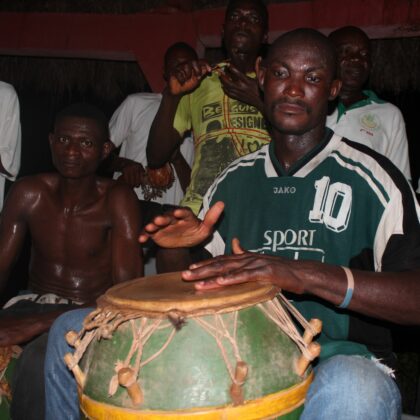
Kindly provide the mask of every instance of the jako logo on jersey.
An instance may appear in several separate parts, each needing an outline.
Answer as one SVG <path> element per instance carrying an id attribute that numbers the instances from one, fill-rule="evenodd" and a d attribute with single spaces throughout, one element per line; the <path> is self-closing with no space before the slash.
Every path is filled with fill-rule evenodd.
<path id="1" fill-rule="evenodd" d="M 293 194 L 296 192 L 296 188 L 294 187 L 273 187 L 273 193 L 276 194 Z"/>
<path id="2" fill-rule="evenodd" d="M 298 230 L 288 229 L 283 231 L 277 230 L 276 231 L 268 230 L 264 232 L 264 247 L 270 247 L 273 252 L 277 251 L 277 247 L 286 246 L 312 246 L 313 244 L 315 230 Z"/>

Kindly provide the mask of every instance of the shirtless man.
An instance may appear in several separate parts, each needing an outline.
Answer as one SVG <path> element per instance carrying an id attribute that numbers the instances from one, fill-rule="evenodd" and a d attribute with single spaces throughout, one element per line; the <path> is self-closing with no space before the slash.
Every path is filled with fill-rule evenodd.
<path id="1" fill-rule="evenodd" d="M 0 223 L 0 287 L 4 288 L 11 268 L 20 250 L 26 233 L 30 233 L 32 240 L 31 258 L 29 270 L 29 291 L 39 294 L 53 293 L 69 304 L 93 304 L 96 298 L 113 284 L 140 276 L 143 272 L 141 249 L 137 241 L 141 224 L 139 204 L 135 194 L 129 187 L 112 180 L 97 177 L 95 173 L 99 164 L 108 154 L 111 148 L 106 118 L 99 110 L 88 105 L 81 104 L 71 106 L 62 111 L 56 118 L 54 129 L 49 138 L 53 161 L 58 173 L 41 174 L 19 180 L 12 188 L 5 203 Z M 24 343 L 46 331 L 57 316 L 66 310 L 70 309 L 70 305 L 51 305 L 52 311 L 48 311 L 48 305 L 21 301 L 1 312 L 8 312 L 0 321 L 0 346 Z M 22 305 L 26 305 L 25 315 L 14 316 Z M 41 337 L 26 347 L 23 356 L 32 349 Z M 15 414 L 13 418 L 21 418 Z"/>

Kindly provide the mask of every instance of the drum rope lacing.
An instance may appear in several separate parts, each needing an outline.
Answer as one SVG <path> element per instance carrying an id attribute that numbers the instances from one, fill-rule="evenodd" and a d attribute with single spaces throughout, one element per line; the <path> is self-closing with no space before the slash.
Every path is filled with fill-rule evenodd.
<path id="1" fill-rule="evenodd" d="M 124 361 L 116 361 L 115 366 L 115 375 L 111 378 L 108 390 L 110 396 L 115 394 L 119 385 L 118 373 L 123 369 L 130 368 L 134 378 L 138 378 L 141 368 L 156 359 L 169 345 L 179 328 L 173 320 L 173 314 L 167 314 L 170 322 L 160 318 L 154 319 L 148 324 L 148 318 L 140 316 L 138 312 L 128 310 L 120 311 L 116 308 L 106 307 L 97 309 L 89 314 L 84 321 L 83 329 L 78 333 L 78 342 L 73 356 L 71 369 L 78 364 L 87 348 L 95 337 L 98 341 L 102 338 L 110 339 L 114 331 L 122 324 L 129 321 L 131 328 L 133 339 L 130 349 Z M 237 339 L 238 311 L 231 314 L 224 314 L 233 316 L 233 327 L 231 333 L 220 314 L 213 314 L 214 324 L 199 318 L 191 318 L 214 338 L 220 350 L 232 383 L 231 396 L 235 405 L 242 403 L 243 399 L 241 389 L 247 374 L 247 365 L 241 358 Z M 290 313 L 300 323 L 305 330 L 312 331 L 312 336 L 316 334 L 311 325 L 288 300 L 285 296 L 279 293 L 277 299 L 258 304 L 263 313 L 270 319 L 288 336 L 296 343 L 306 360 L 313 360 L 314 356 L 308 350 L 308 345 L 301 336 L 292 319 Z M 141 362 L 144 346 L 156 330 L 162 330 L 173 327 L 165 342 L 158 351 L 145 360 Z M 236 363 L 236 368 L 232 365 L 222 339 L 224 339 L 229 343 Z M 140 325 L 137 329 L 134 320 L 140 318 Z M 130 365 L 131 360 L 135 355 L 134 364 Z"/>

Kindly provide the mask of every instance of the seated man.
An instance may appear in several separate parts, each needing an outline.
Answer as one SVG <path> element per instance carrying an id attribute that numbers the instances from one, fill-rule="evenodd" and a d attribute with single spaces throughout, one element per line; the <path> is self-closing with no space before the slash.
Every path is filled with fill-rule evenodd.
<path id="1" fill-rule="evenodd" d="M 156 218 L 145 227 L 142 241 L 151 237 L 161 246 L 177 248 L 195 246 L 203 242 L 215 259 L 191 265 L 182 275 L 184 280 L 197 282 L 195 287 L 201 291 L 248 281 L 261 281 L 276 284 L 293 299 L 295 305 L 306 318 L 320 318 L 324 325 L 319 341 L 323 349 L 315 368 L 315 378 L 309 389 L 301 419 L 398 419 L 401 415 L 401 396 L 391 373 L 395 363 L 389 329 L 390 323 L 420 325 L 420 240 L 419 209 L 412 190 L 401 172 L 386 158 L 367 147 L 341 137 L 325 127 L 328 100 L 334 99 L 339 92 L 340 80 L 334 80 L 335 68 L 334 51 L 327 38 L 315 31 L 302 29 L 285 34 L 274 43 L 265 62 L 257 62 L 257 77 L 264 92 L 265 112 L 271 126 L 272 143 L 259 151 L 236 160 L 218 177 L 205 196 L 200 220 L 185 208 Z"/>
<path id="2" fill-rule="evenodd" d="M 257 77 L 264 94 L 264 111 L 271 125 L 272 142 L 254 153 L 237 159 L 222 172 L 205 195 L 200 220 L 188 209 L 180 209 L 156 218 L 146 226 L 140 238 L 142 242 L 151 238 L 165 248 L 179 248 L 179 253 L 188 256 L 188 248 L 203 243 L 215 259 L 191 265 L 182 275 L 185 281 L 197 281 L 196 286 L 200 291 L 250 280 L 274 283 L 288 293 L 306 318 L 320 318 L 325 325 L 319 340 L 322 350 L 306 400 L 302 419 L 398 419 L 401 412 L 401 397 L 392 375 L 393 355 L 387 323 L 420 324 L 419 295 L 420 242 L 419 209 L 415 202 L 413 191 L 403 176 L 388 159 L 366 147 L 343 138 L 326 128 L 327 103 L 338 95 L 341 82 L 335 79 L 335 55 L 330 41 L 316 30 L 302 29 L 284 34 L 273 44 L 265 61 L 257 61 Z M 49 342 L 46 363 L 50 378 L 47 389 L 51 407 L 62 406 L 62 388 L 75 397 L 72 401 L 66 400 L 66 418 L 77 418 L 77 398 L 75 381 L 70 381 L 61 357 L 69 350 L 62 337 L 68 329 L 79 329 L 84 313 L 75 311 L 55 323 L 53 340 Z M 76 417 L 67 416 L 69 405 Z"/>
<path id="3" fill-rule="evenodd" d="M 95 173 L 99 164 L 108 154 L 111 147 L 106 118 L 100 111 L 90 105 L 81 104 L 68 107 L 57 115 L 53 131 L 49 138 L 53 161 L 58 173 L 41 174 L 19 180 L 9 192 L 0 221 L 0 287 L 4 287 L 8 279 L 8 275 L 22 245 L 26 232 L 30 234 L 32 241 L 28 288 L 31 292 L 14 299 L 15 303 L 0 312 L 0 346 L 25 343 L 48 330 L 54 319 L 62 312 L 80 304 L 92 305 L 97 297 L 113 284 L 140 276 L 143 272 L 141 249 L 137 240 L 141 225 L 139 204 L 133 191 L 127 186 L 108 179 L 99 178 Z M 25 347 L 15 377 L 12 413 L 14 419 L 43 418 L 43 413 L 34 408 L 36 390 L 44 390 L 35 373 L 43 371 L 43 349 L 46 343 L 46 336 L 42 336 Z M 31 356 L 38 356 L 36 363 Z M 40 302 L 55 303 L 49 305 Z M 38 403 L 43 403 L 43 396 Z"/>

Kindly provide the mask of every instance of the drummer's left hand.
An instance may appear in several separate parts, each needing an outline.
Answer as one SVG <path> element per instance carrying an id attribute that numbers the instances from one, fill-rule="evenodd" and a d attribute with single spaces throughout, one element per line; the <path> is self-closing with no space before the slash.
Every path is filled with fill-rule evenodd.
<path id="1" fill-rule="evenodd" d="M 140 235 L 139 241 L 144 244 L 149 238 L 153 239 L 155 243 L 164 248 L 189 248 L 198 245 L 208 238 L 214 230 L 214 226 L 223 212 L 224 206 L 224 202 L 216 202 L 206 213 L 203 220 L 197 218 L 189 208 L 178 208 L 162 215 L 157 216 L 149 223 L 144 228 Z"/>
<path id="2" fill-rule="evenodd" d="M 195 286 L 197 290 L 209 290 L 235 284 L 253 281 L 275 284 L 285 290 L 298 294 L 304 293 L 304 286 L 295 274 L 294 266 L 296 265 L 296 261 L 287 259 L 280 257 L 253 253 L 243 250 L 238 239 L 234 238 L 232 242 L 233 255 L 216 257 L 209 260 L 197 263 L 191 265 L 188 270 L 182 272 L 182 278 L 187 281 L 196 281 Z"/>

